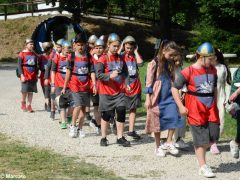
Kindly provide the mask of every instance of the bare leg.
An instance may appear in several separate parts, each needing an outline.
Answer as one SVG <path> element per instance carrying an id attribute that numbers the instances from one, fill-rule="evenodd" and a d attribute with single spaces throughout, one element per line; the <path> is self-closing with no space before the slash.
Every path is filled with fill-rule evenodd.
<path id="1" fill-rule="evenodd" d="M 161 133 L 159 132 L 155 132 L 154 134 L 156 146 L 156 149 L 158 149 L 160 145 L 160 139 Z"/>
<path id="2" fill-rule="evenodd" d="M 117 138 L 119 139 L 123 137 L 124 123 L 123 123 L 116 121 L 117 133 Z"/>
<path id="3" fill-rule="evenodd" d="M 98 110 L 98 106 L 94 106 L 94 116 L 98 126 L 99 125 L 101 124 L 101 115 L 99 111 Z"/>
<path id="4" fill-rule="evenodd" d="M 33 94 L 34 93 L 27 93 L 27 100 L 28 100 L 27 104 L 30 105 L 32 104 Z"/>
<path id="5" fill-rule="evenodd" d="M 74 107 L 73 112 L 72 121 L 72 125 L 75 126 L 76 126 L 76 123 L 79 116 L 81 106 L 80 108 L 80 106 L 78 107 Z"/>
<path id="6" fill-rule="evenodd" d="M 168 129 L 167 143 L 172 143 L 172 141 L 175 129 Z"/>
<path id="7" fill-rule="evenodd" d="M 107 135 L 107 131 L 109 126 L 109 122 L 105 121 L 106 120 L 101 119 L 101 128 L 102 138 L 105 138 Z"/>
<path id="8" fill-rule="evenodd" d="M 83 106 L 80 108 L 79 115 L 79 129 L 83 129 L 82 128 L 84 121 L 85 116 L 86 108 L 87 107 Z"/>
<path id="9" fill-rule="evenodd" d="M 134 130 L 136 115 L 136 109 L 132 109 L 131 111 L 130 109 L 129 118 L 129 132 L 133 132 Z"/>

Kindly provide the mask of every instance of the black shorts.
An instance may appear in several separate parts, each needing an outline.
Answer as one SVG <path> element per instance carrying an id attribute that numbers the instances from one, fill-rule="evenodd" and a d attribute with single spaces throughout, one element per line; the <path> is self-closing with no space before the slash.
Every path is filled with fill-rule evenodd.
<path id="1" fill-rule="evenodd" d="M 24 81 L 26 82 L 21 82 L 21 92 L 24 93 L 33 92 L 37 93 L 37 81 Z"/>
<path id="2" fill-rule="evenodd" d="M 219 138 L 219 133 L 220 131 L 219 124 L 208 122 L 210 123 L 208 123 L 204 125 L 190 125 L 190 129 L 192 134 L 193 140 L 193 145 L 196 146 L 201 146 L 210 144 L 210 142 L 216 142 Z"/>
<path id="3" fill-rule="evenodd" d="M 94 108 L 96 106 L 99 106 L 99 94 L 97 94 L 94 96 L 91 92 L 91 100 L 93 104 Z"/>
<path id="4" fill-rule="evenodd" d="M 141 107 L 141 94 L 136 94 L 138 95 L 130 96 L 125 96 L 126 108 L 128 110 L 136 109 L 140 107 Z"/>
<path id="5" fill-rule="evenodd" d="M 90 93 L 86 92 L 72 92 L 73 106 L 73 107 L 77 107 L 84 106 L 89 107 L 90 105 Z"/>

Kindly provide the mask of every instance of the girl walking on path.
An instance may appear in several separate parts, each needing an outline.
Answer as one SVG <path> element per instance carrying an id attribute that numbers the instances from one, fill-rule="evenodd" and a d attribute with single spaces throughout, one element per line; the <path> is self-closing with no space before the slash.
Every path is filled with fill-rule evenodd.
<path id="1" fill-rule="evenodd" d="M 134 130 L 136 117 L 136 112 L 137 108 L 141 106 L 141 84 L 138 73 L 138 67 L 140 67 L 143 65 L 143 61 L 141 57 L 138 52 L 138 48 L 135 39 L 131 36 L 127 36 L 123 41 L 121 50 L 124 50 L 121 54 L 122 57 L 127 66 L 129 75 L 129 85 L 126 89 L 125 95 L 126 107 L 128 111 L 129 109 L 129 129 L 128 136 L 132 137 L 133 139 L 138 140 L 142 138 Z"/>
<path id="2" fill-rule="evenodd" d="M 177 106 L 173 98 L 171 90 L 172 84 L 174 80 L 175 75 L 174 64 L 174 58 L 179 48 L 175 42 L 171 41 L 163 41 L 161 44 L 160 49 L 156 58 L 149 63 L 147 68 L 146 85 L 145 91 L 146 95 L 146 100 L 145 105 L 147 109 L 147 118 L 145 130 L 148 133 L 154 132 L 156 147 L 155 152 L 157 156 L 163 157 L 166 155 L 166 151 L 174 155 L 178 154 L 180 152 L 175 147 L 173 143 L 173 137 L 175 128 L 183 128 L 183 121 L 179 113 L 178 114 Z M 164 144 L 160 144 L 161 131 L 165 131 L 163 130 L 168 130 L 167 140 Z"/>
<path id="3" fill-rule="evenodd" d="M 99 109 L 101 112 L 101 126 L 102 138 L 100 142 L 100 146 L 108 146 L 107 133 L 108 128 L 110 119 L 114 116 L 116 110 L 117 117 L 116 119 L 117 133 L 117 139 L 116 143 L 125 147 L 130 146 L 130 142 L 126 140 L 123 135 L 125 118 L 126 113 L 125 94 L 125 81 L 127 74 L 127 68 L 125 63 L 122 59 L 118 54 L 118 52 L 120 45 L 120 39 L 118 35 L 114 33 L 109 35 L 107 45 L 108 51 L 105 55 L 101 56 L 98 61 L 96 71 L 97 77 L 99 81 L 99 95 L 100 99 L 99 104 Z"/>
<path id="4" fill-rule="evenodd" d="M 213 64 L 217 70 L 217 104 L 219 112 L 220 124 L 220 135 L 222 135 L 224 131 L 224 123 L 225 109 L 225 105 L 227 102 L 229 98 L 228 89 L 230 89 L 231 81 L 231 75 L 230 71 L 228 67 L 224 62 L 224 58 L 222 53 L 217 49 L 215 49 L 216 58 L 215 59 L 213 62 Z M 213 143 L 210 148 L 210 152 L 213 154 L 219 154 L 220 152 L 218 148 L 216 143 Z"/>

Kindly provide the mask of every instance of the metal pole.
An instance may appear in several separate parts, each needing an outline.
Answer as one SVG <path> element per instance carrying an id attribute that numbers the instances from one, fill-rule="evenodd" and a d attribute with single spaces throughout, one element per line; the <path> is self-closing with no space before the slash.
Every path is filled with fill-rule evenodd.
<path id="1" fill-rule="evenodd" d="M 32 9 L 31 10 L 32 16 L 33 18 L 34 8 L 34 4 L 33 0 L 31 1 Z"/>
<path id="2" fill-rule="evenodd" d="M 7 19 L 7 5 L 4 5 L 4 12 L 5 22 Z"/>

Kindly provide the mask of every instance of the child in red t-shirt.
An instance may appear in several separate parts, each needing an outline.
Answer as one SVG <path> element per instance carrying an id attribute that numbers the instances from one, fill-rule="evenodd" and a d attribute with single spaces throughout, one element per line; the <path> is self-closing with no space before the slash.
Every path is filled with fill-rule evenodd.
<path id="1" fill-rule="evenodd" d="M 133 139 L 137 140 L 141 139 L 141 138 L 134 129 L 136 117 L 136 109 L 141 106 L 141 84 L 138 73 L 138 67 L 140 67 L 143 65 L 143 61 L 141 57 L 138 52 L 138 47 L 135 40 L 132 36 L 127 36 L 123 41 L 121 46 L 120 51 L 124 51 L 120 53 L 123 59 L 127 66 L 129 75 L 129 86 L 126 87 L 125 93 L 126 99 L 125 97 L 126 103 L 126 107 L 128 111 L 129 109 L 129 129 L 128 136 L 132 137 Z"/>
<path id="2" fill-rule="evenodd" d="M 216 88 L 217 84 L 217 72 L 215 67 L 211 65 L 212 62 L 215 58 L 215 54 L 214 49 L 209 42 L 204 43 L 197 49 L 196 54 L 197 61 L 192 65 L 184 69 L 175 81 L 172 89 L 172 93 L 175 100 L 178 106 L 180 114 L 188 116 L 188 122 L 193 138 L 193 142 L 196 154 L 200 169 L 199 170 L 199 175 L 202 175 L 206 177 L 214 177 L 215 175 L 207 164 L 205 159 L 206 151 L 210 146 L 212 142 L 216 142 L 219 137 L 219 126 L 220 122 L 219 118 L 216 97 L 217 99 L 217 92 Z M 185 97 L 185 107 L 180 98 L 178 90 L 182 88 L 185 83 L 187 87 L 187 93 Z"/>
<path id="3" fill-rule="evenodd" d="M 29 39 L 26 39 L 25 44 L 26 45 L 25 49 L 21 52 L 19 53 L 18 58 L 18 68 L 20 76 L 21 86 L 22 97 L 21 108 L 23 111 L 34 112 L 32 109 L 31 105 L 33 96 L 33 92 L 37 93 L 37 87 L 36 82 L 37 84 L 38 64 L 38 57 L 36 53 L 34 52 L 33 51 L 34 45 L 33 40 Z M 26 99 L 28 100 L 27 105 L 26 104 Z"/>
<path id="4" fill-rule="evenodd" d="M 44 53 L 40 55 L 39 60 L 39 68 L 41 72 L 40 75 L 40 82 L 43 92 L 45 98 L 45 102 L 44 107 L 46 111 L 50 112 L 51 110 L 50 93 L 51 87 L 50 89 L 50 84 L 51 80 L 50 77 L 47 79 L 44 78 L 45 74 L 45 72 L 47 69 L 47 67 L 50 60 L 51 62 L 51 54 L 53 46 L 54 45 L 50 42 L 44 42 L 42 45 L 42 47 L 44 51 Z"/>
<path id="5" fill-rule="evenodd" d="M 91 55 L 86 52 L 86 40 L 84 34 L 78 34 L 75 39 L 74 47 L 75 51 L 68 56 L 67 65 L 67 69 L 66 76 L 62 92 L 64 94 L 67 87 L 71 90 L 74 110 L 73 108 L 72 124 L 70 128 L 69 135 L 70 137 L 75 138 L 79 135 L 81 137 L 85 137 L 85 133 L 82 128 L 83 126 L 86 111 L 86 107 L 90 107 L 90 77 L 94 85 L 96 85 L 95 75 L 93 72 L 94 70 L 90 59 Z M 96 86 L 93 86 L 93 94 L 96 95 Z M 79 122 L 77 127 L 77 120 L 79 117 Z"/>

